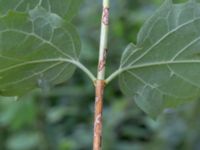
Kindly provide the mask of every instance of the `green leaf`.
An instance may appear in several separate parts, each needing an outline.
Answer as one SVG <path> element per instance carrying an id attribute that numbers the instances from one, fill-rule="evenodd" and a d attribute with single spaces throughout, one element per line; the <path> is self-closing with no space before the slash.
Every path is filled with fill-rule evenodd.
<path id="1" fill-rule="evenodd" d="M 120 68 L 117 72 L 121 73 L 120 78 L 120 85 L 123 92 L 130 97 L 134 99 L 139 106 L 147 113 L 154 117 L 161 113 L 165 108 L 174 106 L 192 100 L 196 100 L 200 95 L 200 17 L 200 4 L 192 0 L 185 3 L 178 4 L 174 4 L 169 0 L 167 0 L 155 14 L 149 19 L 146 22 L 140 31 L 138 36 L 137 45 L 130 44 L 127 48 L 123 55 Z"/>
<path id="2" fill-rule="evenodd" d="M 0 95 L 7 96 L 15 96 L 22 95 L 33 89 L 38 87 L 45 88 L 51 85 L 57 84 L 62 82 L 70 78 L 75 69 L 74 65 L 71 65 L 78 59 L 80 48 L 80 41 L 78 36 L 74 28 L 71 24 L 67 23 L 55 14 L 47 12 L 46 10 L 41 7 L 37 7 L 28 13 L 30 14 L 15 12 L 10 12 L 5 16 L 0 18 Z"/>
<path id="3" fill-rule="evenodd" d="M 77 12 L 81 3 L 84 0 L 0 0 L 0 14 L 6 14 L 9 10 L 13 10 L 23 12 L 28 11 L 35 8 L 37 6 L 41 6 L 47 10 L 51 12 L 55 13 L 60 16 L 63 17 L 68 20 L 68 21 L 72 19 L 73 17 Z"/>

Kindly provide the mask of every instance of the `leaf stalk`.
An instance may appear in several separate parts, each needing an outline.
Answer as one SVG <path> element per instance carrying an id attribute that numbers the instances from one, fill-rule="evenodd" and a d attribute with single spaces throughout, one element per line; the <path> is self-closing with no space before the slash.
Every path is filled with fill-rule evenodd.
<path id="1" fill-rule="evenodd" d="M 75 60 L 75 61 L 70 62 L 79 68 L 88 75 L 88 77 L 92 80 L 93 84 L 96 80 L 96 78 L 92 73 L 92 72 L 81 63 L 80 62 Z"/>

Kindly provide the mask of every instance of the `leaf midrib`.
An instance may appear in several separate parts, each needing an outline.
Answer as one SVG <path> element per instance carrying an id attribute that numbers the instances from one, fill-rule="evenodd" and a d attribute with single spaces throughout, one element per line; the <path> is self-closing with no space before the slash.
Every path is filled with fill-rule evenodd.
<path id="1" fill-rule="evenodd" d="M 178 64 L 187 64 L 196 63 L 200 63 L 200 60 L 177 60 L 179 61 L 175 60 L 177 61 L 163 61 L 151 63 L 145 63 L 132 66 L 128 67 L 120 68 L 118 69 L 122 71 L 120 72 L 122 72 L 133 69 L 138 69 L 143 68 L 156 66 L 163 65 Z"/>
<path id="2" fill-rule="evenodd" d="M 65 62 L 73 64 L 75 64 L 75 62 L 77 61 L 68 59 L 62 58 L 59 58 L 55 59 L 44 59 L 38 60 L 28 61 L 15 65 L 13 65 L 4 69 L 2 69 L 1 68 L 0 73 L 4 73 L 3 72 L 11 70 L 17 68 L 27 65 L 41 63 L 57 62 Z"/>

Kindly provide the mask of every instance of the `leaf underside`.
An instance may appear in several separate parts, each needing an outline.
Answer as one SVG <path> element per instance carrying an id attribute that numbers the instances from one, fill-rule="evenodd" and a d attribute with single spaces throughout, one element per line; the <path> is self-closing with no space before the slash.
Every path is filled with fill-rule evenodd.
<path id="1" fill-rule="evenodd" d="M 77 12 L 81 3 L 84 0 L 0 0 L 0 14 L 6 14 L 9 10 L 13 10 L 23 12 L 33 9 L 37 6 L 40 6 L 50 12 L 55 13 L 60 16 L 64 18 L 69 21 L 69 19 L 70 21 Z"/>
<path id="2" fill-rule="evenodd" d="M 124 52 L 123 56 L 122 56 L 120 69 L 122 73 L 120 76 L 120 85 L 123 92 L 128 96 L 134 99 L 139 107 L 143 109 L 147 113 L 153 117 L 155 117 L 163 111 L 163 109 L 177 105 L 187 101 L 199 99 L 200 93 L 200 21 L 200 4 L 192 0 L 185 3 L 177 4 L 173 4 L 171 0 L 166 0 L 159 10 L 149 19 L 146 22 L 138 34 L 137 45 L 130 44 Z"/>
<path id="3" fill-rule="evenodd" d="M 70 78 L 76 68 L 72 64 L 73 61 L 77 61 L 80 53 L 80 41 L 76 31 L 72 25 L 69 22 L 75 11 L 73 9 L 70 15 L 66 10 L 65 20 L 59 16 L 59 8 L 53 8 L 60 6 L 54 3 L 58 1 L 49 0 L 45 1 L 29 0 L 16 0 L 10 1 L 4 0 L 0 0 L 0 11 L 3 15 L 0 19 L 0 95 L 5 96 L 19 96 L 24 94 L 35 88 L 53 85 L 63 82 Z M 66 4 L 63 6 L 73 7 L 69 2 L 75 3 L 69 0 L 60 0 L 61 4 Z M 51 7 L 54 13 L 50 12 L 50 8 L 47 9 L 46 6 Z M 18 7 L 12 11 L 11 5 Z M 44 6 L 43 2 L 49 2 L 50 4 Z M 3 5 L 9 8 L 2 9 Z"/>

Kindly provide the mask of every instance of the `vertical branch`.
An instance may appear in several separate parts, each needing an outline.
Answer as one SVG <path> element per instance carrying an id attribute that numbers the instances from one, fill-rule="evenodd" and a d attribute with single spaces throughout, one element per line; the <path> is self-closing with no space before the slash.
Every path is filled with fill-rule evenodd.
<path id="1" fill-rule="evenodd" d="M 108 42 L 108 35 L 109 17 L 109 0 L 103 0 L 103 9 L 101 25 L 101 34 L 100 41 L 99 58 L 98 69 L 96 85 L 96 89 L 95 108 L 94 127 L 93 149 L 94 150 L 101 150 L 102 132 L 102 121 L 103 103 L 103 99 L 105 83 L 105 71 L 106 59 L 108 48 L 107 46 Z"/>
<path id="2" fill-rule="evenodd" d="M 96 83 L 96 90 L 95 107 L 95 112 L 94 125 L 94 129 L 93 146 L 93 150 L 101 150 L 102 138 L 102 120 L 103 104 L 103 97 L 104 85 L 104 81 L 102 80 L 97 80 Z"/>

